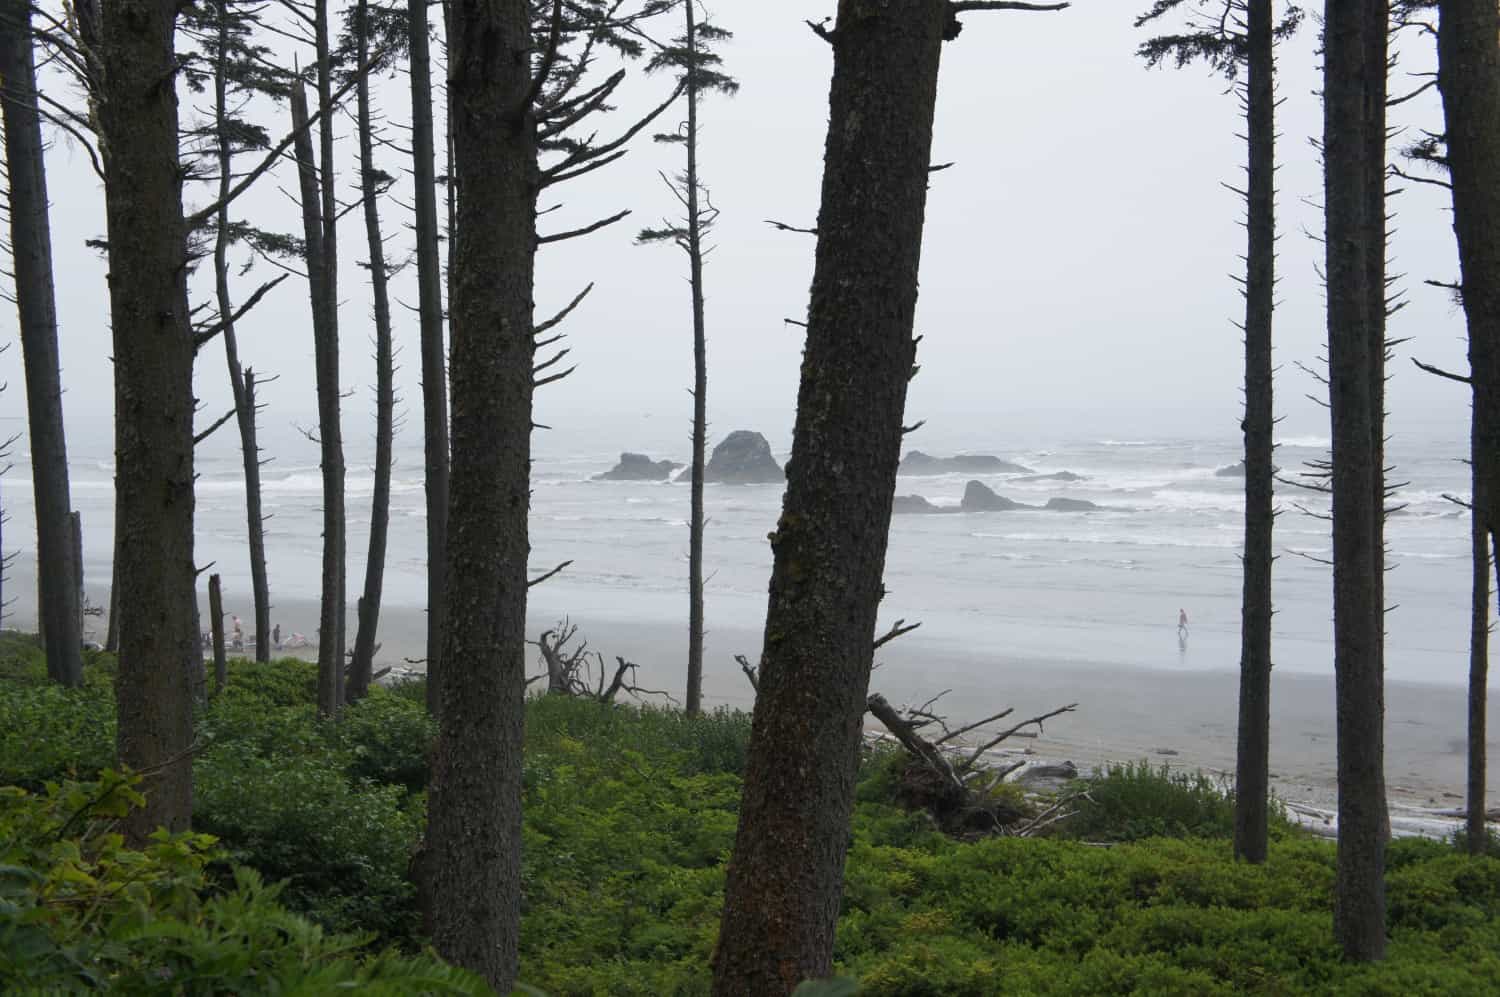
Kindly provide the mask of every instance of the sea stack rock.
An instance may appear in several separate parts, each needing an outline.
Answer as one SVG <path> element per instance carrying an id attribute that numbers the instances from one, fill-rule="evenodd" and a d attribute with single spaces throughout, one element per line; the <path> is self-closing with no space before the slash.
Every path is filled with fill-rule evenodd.
<path id="1" fill-rule="evenodd" d="M 652 461 L 647 455 L 625 452 L 620 455 L 619 463 L 611 470 L 595 476 L 595 480 L 628 481 L 660 481 L 668 479 L 672 472 L 683 465 L 668 460 Z"/>
<path id="2" fill-rule="evenodd" d="M 1026 508 L 1024 505 L 999 495 L 979 481 L 972 480 L 967 483 L 961 502 L 961 509 L 966 512 L 1005 511 Z"/>
<path id="3" fill-rule="evenodd" d="M 895 496 L 893 507 L 893 514 L 933 514 L 952 513 L 961 511 L 955 508 L 936 505 L 920 495 Z"/>
<path id="4" fill-rule="evenodd" d="M 1093 511 L 1100 508 L 1095 503 L 1084 500 L 1058 497 L 1049 499 L 1044 508 L 1051 511 L 1072 512 Z"/>
<path id="5" fill-rule="evenodd" d="M 780 483 L 784 481 L 784 472 L 776 462 L 766 439 L 759 433 L 741 430 L 733 432 L 715 447 L 705 470 L 705 482 L 735 484 Z"/>
<path id="6" fill-rule="evenodd" d="M 898 474 L 913 476 L 931 476 L 953 473 L 986 474 L 1028 473 L 1031 469 L 988 455 L 961 455 L 950 457 L 935 457 L 914 449 L 905 455 L 898 468 Z"/>
<path id="7" fill-rule="evenodd" d="M 1029 483 L 1047 481 L 1076 482 L 1086 480 L 1085 476 L 1080 475 L 1073 472 L 1067 470 L 1048 474 L 1038 474 L 1016 479 L 1015 480 Z"/>

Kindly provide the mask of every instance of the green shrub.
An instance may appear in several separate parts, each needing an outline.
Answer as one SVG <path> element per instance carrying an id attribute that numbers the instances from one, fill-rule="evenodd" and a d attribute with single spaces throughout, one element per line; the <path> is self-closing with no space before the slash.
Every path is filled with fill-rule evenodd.
<path id="1" fill-rule="evenodd" d="M 1071 805 L 1076 814 L 1061 825 L 1063 832 L 1073 837 L 1105 841 L 1131 841 L 1149 837 L 1225 837 L 1233 833 L 1233 798 L 1205 774 L 1174 771 L 1164 764 L 1157 769 L 1145 761 L 1113 766 L 1081 782 L 1078 788 L 1087 791 Z"/>
<path id="2" fill-rule="evenodd" d="M 278 905 L 278 887 L 267 887 L 252 869 L 235 869 L 229 891 L 210 893 L 204 871 L 215 850 L 209 835 L 157 833 L 143 851 L 127 849 L 113 822 L 141 801 L 133 780 L 105 771 L 98 783 L 66 783 L 39 797 L 13 787 L 0 788 L 0 988 L 7 992 L 63 993 L 106 989 L 128 994 L 150 993 L 267 995 L 355 990 L 376 994 L 489 994 L 481 980 L 429 957 L 363 956 L 364 937 L 331 935 Z"/>
<path id="3" fill-rule="evenodd" d="M 91 779 L 113 762 L 115 754 L 115 712 L 112 688 L 108 684 L 86 683 L 82 688 L 66 688 L 44 682 L 37 684 L 8 684 L 0 690 L 0 782 L 38 789 L 47 781 L 73 777 Z"/>
<path id="4" fill-rule="evenodd" d="M 437 733 L 437 723 L 427 714 L 423 703 L 374 686 L 367 697 L 343 711 L 336 728 L 338 743 L 347 756 L 346 771 L 352 779 L 401 786 L 411 793 L 425 790 L 429 777 L 429 751 Z"/>
<path id="5" fill-rule="evenodd" d="M 337 754 L 268 757 L 246 742 L 236 742 L 209 749 L 195 763 L 195 827 L 218 836 L 234 861 L 254 867 L 270 881 L 285 881 L 284 901 L 334 931 L 370 931 L 386 941 L 412 939 L 418 926 L 413 886 L 407 880 L 407 867 L 424 822 L 422 800 L 411 801 L 402 787 L 350 781 Z"/>

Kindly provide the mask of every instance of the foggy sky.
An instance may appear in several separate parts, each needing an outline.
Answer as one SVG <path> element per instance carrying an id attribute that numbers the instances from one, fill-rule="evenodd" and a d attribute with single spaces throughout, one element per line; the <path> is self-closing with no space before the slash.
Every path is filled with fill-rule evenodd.
<path id="1" fill-rule="evenodd" d="M 933 160 L 957 165 L 932 177 L 917 316 L 922 372 L 912 384 L 907 421 L 929 420 L 912 444 L 933 449 L 980 448 L 1095 437 L 1235 437 L 1241 376 L 1240 297 L 1229 275 L 1240 270 L 1242 204 L 1220 182 L 1239 183 L 1244 154 L 1236 100 L 1205 68 L 1148 71 L 1133 52 L 1143 35 L 1130 22 L 1146 1 L 1082 0 L 1062 14 L 970 13 L 962 37 L 944 47 Z M 736 34 L 721 55 L 742 86 L 739 96 L 704 99 L 701 174 L 721 212 L 707 271 L 711 439 L 740 427 L 762 430 L 779 450 L 790 440 L 802 331 L 782 319 L 804 317 L 814 240 L 771 230 L 765 218 L 809 226 L 816 220 L 832 51 L 802 23 L 835 12 L 834 0 L 717 0 L 714 20 Z M 630 219 L 585 239 L 542 248 L 537 268 L 537 315 L 548 316 L 591 280 L 597 287 L 566 327 L 578 373 L 538 394 L 538 420 L 556 427 L 537 450 L 687 449 L 691 347 L 685 256 L 671 246 L 635 247 L 633 236 L 676 206 L 656 172 L 680 169 L 680 150 L 642 139 L 622 162 L 543 196 L 542 233 L 576 227 L 630 206 Z M 1315 22 L 1280 49 L 1280 309 L 1277 314 L 1278 410 L 1285 433 L 1327 435 L 1327 412 L 1303 396 L 1322 387 L 1293 364 L 1317 365 L 1325 335 L 1318 267 L 1322 178 L 1309 140 L 1321 133 Z M 104 262 L 83 241 L 104 235 L 102 191 L 82 151 L 59 137 L 48 158 L 70 454 L 76 458 L 111 454 L 111 350 Z M 1391 335 L 1411 338 L 1394 365 L 1389 401 L 1394 439 L 1467 439 L 1467 392 L 1414 370 L 1407 356 L 1464 371 L 1463 319 L 1444 292 L 1421 285 L 1423 278 L 1453 279 L 1457 272 L 1445 193 L 1415 186 L 1394 201 L 1393 272 L 1405 273 L 1410 305 L 1392 321 Z M 293 428 L 317 423 L 306 281 L 290 279 L 240 324 L 241 361 L 280 380 L 260 391 L 264 445 L 281 460 L 316 462 L 316 447 Z M 352 211 L 340 226 L 345 439 L 359 453 L 373 433 L 371 321 L 360 214 Z M 395 304 L 399 389 L 408 417 L 400 443 L 420 446 L 416 312 Z M 290 169 L 237 205 L 263 227 L 299 230 Z M 404 179 L 380 210 L 394 259 L 410 249 L 408 165 L 388 149 L 377 164 Z M 222 344 L 214 341 L 199 356 L 200 427 L 230 407 Z M 0 355 L 0 419 L 17 431 L 25 428 L 20 345 Z M 621 101 L 624 113 L 660 101 L 672 83 L 634 73 Z M 1393 124 L 1439 129 L 1440 108 L 1432 93 L 1393 110 Z M 1430 41 L 1403 37 L 1395 90 L 1432 61 Z M 381 81 L 377 96 L 391 122 L 409 120 L 405 75 Z M 340 195 L 352 201 L 358 173 L 348 119 L 340 119 Z M 275 271 L 262 263 L 234 284 L 238 302 Z M 415 305 L 414 265 L 393 281 L 396 301 Z M 0 342 L 17 340 L 13 308 L 0 309 Z M 182 118 L 208 109 L 207 98 L 184 94 Z M 226 454 L 238 444 L 231 424 L 212 444 Z M 189 208 L 212 196 L 201 184 L 187 191 Z M 212 286 L 199 276 L 194 302 L 208 299 Z"/>

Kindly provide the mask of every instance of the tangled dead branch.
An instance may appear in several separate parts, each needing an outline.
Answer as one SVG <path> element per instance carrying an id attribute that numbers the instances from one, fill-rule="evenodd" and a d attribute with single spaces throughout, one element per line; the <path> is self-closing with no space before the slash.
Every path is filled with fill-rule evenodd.
<path id="1" fill-rule="evenodd" d="M 528 685 L 546 678 L 548 695 L 564 695 L 595 700 L 601 703 L 614 703 L 622 693 L 639 700 L 646 696 L 658 696 L 669 702 L 676 702 L 667 692 L 642 687 L 635 681 L 639 665 L 617 655 L 614 666 L 607 665 L 603 653 L 589 650 L 587 641 L 578 637 L 578 626 L 565 619 L 554 628 L 543 632 L 534 644 L 540 652 L 540 662 L 546 670 L 527 680 Z"/>

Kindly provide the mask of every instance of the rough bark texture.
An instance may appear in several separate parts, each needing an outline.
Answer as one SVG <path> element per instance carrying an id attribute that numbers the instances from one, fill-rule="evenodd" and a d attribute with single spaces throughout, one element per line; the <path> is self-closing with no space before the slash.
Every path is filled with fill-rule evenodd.
<path id="1" fill-rule="evenodd" d="M 697 107 L 699 95 L 697 82 L 695 0 L 686 0 L 683 5 L 686 19 L 686 38 L 689 49 L 690 67 L 686 75 L 688 110 L 686 141 L 687 246 L 690 266 L 690 286 L 693 316 L 694 358 L 694 409 L 692 434 L 689 572 L 689 645 L 685 707 L 689 715 L 699 713 L 702 705 L 703 646 L 704 630 L 704 473 L 706 458 L 706 341 L 703 278 L 702 228 L 697 163 Z"/>
<path id="2" fill-rule="evenodd" d="M 298 134 L 293 146 L 298 165 L 315 351 L 322 470 L 324 481 L 322 588 L 319 635 L 318 684 L 318 712 L 328 717 L 338 713 L 343 701 L 343 666 L 341 642 L 344 565 L 343 560 L 343 466 L 338 409 L 337 329 L 329 326 L 333 311 L 326 302 L 331 291 L 324 279 L 327 272 L 318 174 L 313 155 L 305 93 L 300 83 L 293 85 L 291 99 L 293 126 Z"/>
<path id="3" fill-rule="evenodd" d="M 186 752 L 192 738 L 192 703 L 187 679 L 195 656 L 201 669 L 201 652 L 193 618 L 196 603 L 193 551 L 193 339 L 186 293 L 186 251 L 178 154 L 178 122 L 173 44 L 176 3 L 171 0 L 104 0 L 102 7 L 102 92 L 97 108 L 105 160 L 109 279 L 115 379 L 115 433 L 120 641 L 116 684 L 119 761 L 135 770 L 149 770 L 146 806 L 126 819 L 127 837 L 139 843 L 159 825 L 178 831 L 188 826 L 192 809 L 191 764 Z"/>
<path id="4" fill-rule="evenodd" d="M 30 6 L 26 0 L 0 0 L 0 110 L 3 114 L 9 190 L 12 259 L 26 384 L 28 424 L 36 518 L 40 607 L 38 629 L 44 636 L 49 678 L 61 684 L 74 686 L 82 684 L 79 582 L 82 567 L 74 561 L 69 522 L 71 505 L 63 415 L 57 324 L 43 139 L 37 103 Z"/>
<path id="5" fill-rule="evenodd" d="M 1384 287 L 1371 287 L 1372 256 L 1384 256 L 1385 218 L 1373 215 L 1371 185 L 1384 183 L 1369 167 L 1374 104 L 1385 102 L 1385 30 L 1375 31 L 1368 7 L 1385 6 L 1370 0 L 1328 0 L 1325 11 L 1324 95 L 1325 113 L 1324 143 L 1329 367 L 1332 444 L 1334 598 L 1339 834 L 1335 895 L 1335 934 L 1347 959 L 1380 959 L 1385 949 L 1384 863 L 1386 815 L 1383 773 L 1383 615 L 1378 580 L 1383 570 L 1382 532 L 1383 478 L 1379 451 L 1380 413 L 1375 381 L 1383 350 Z"/>
<path id="6" fill-rule="evenodd" d="M 535 202 L 539 181 L 535 121 L 529 99 L 531 36 L 528 4 L 521 0 L 459 0 L 449 7 L 449 84 L 458 216 L 451 268 L 452 404 L 452 470 L 446 557 L 448 610 L 440 659 L 440 731 L 435 753 L 428 822 L 434 945 L 446 959 L 482 974 L 499 992 L 508 993 L 516 975 L 520 888 L 521 808 L 520 787 L 524 685 L 533 342 L 532 332 Z"/>
<path id="7" fill-rule="evenodd" d="M 817 247 L 792 453 L 783 510 L 772 540 L 774 559 L 761 668 L 739 822 L 714 965 L 714 993 L 719 996 L 789 994 L 802 980 L 829 975 L 874 637 L 902 433 L 901 422 L 916 351 L 912 333 L 940 50 L 949 8 L 932 0 L 842 0 L 832 38 L 834 66 Z"/>
<path id="8" fill-rule="evenodd" d="M 224 690 L 227 680 L 227 661 L 223 623 L 223 608 L 221 582 L 219 574 L 211 574 L 209 581 L 210 629 L 212 637 L 212 651 L 214 663 L 215 681 L 214 691 L 216 695 Z"/>
<path id="9" fill-rule="evenodd" d="M 347 697 L 352 701 L 364 697 L 371 682 L 386 555 L 394 426 L 394 367 L 387 273 L 377 204 L 378 184 L 373 158 L 368 72 L 362 70 L 357 87 L 357 104 L 363 209 L 367 237 L 376 333 L 376 445 L 370 531 L 363 594 L 359 601 L 356 637 Z M 368 0 L 359 0 L 357 8 L 359 63 L 363 70 L 368 70 Z"/>
<path id="10" fill-rule="evenodd" d="M 1488 644 L 1490 637 L 1490 590 L 1491 540 L 1484 510 L 1489 488 L 1490 471 L 1480 469 L 1488 461 L 1480 456 L 1480 421 L 1477 408 L 1471 414 L 1471 476 L 1472 488 L 1470 518 L 1472 553 L 1470 660 L 1468 699 L 1467 789 L 1466 806 L 1466 846 L 1471 855 L 1479 856 L 1486 853 L 1488 843 L 1486 805 Z"/>
<path id="11" fill-rule="evenodd" d="M 117 542 L 112 545 L 111 570 L 111 580 L 107 624 L 104 650 L 111 653 L 117 652 L 119 644 L 119 565 L 118 546 Z M 119 521 L 117 513 L 116 524 Z"/>
<path id="12" fill-rule="evenodd" d="M 1447 147 L 1464 303 L 1469 335 L 1469 355 L 1473 392 L 1474 515 L 1489 538 L 1484 554 L 1486 565 L 1500 535 L 1500 408 L 1500 189 L 1495 180 L 1500 174 L 1500 9 L 1486 0 L 1440 0 L 1439 85 L 1445 110 Z M 1470 828 L 1482 828 L 1484 773 L 1486 662 L 1482 654 L 1471 657 L 1470 696 Z M 1483 848 L 1483 834 L 1470 834 L 1470 846 Z M 1481 555 L 1476 537 L 1475 559 Z"/>
<path id="13" fill-rule="evenodd" d="M 1242 641 L 1236 781 L 1234 847 L 1236 856 L 1254 863 L 1264 862 L 1267 853 L 1269 778 L 1273 532 L 1274 510 L 1272 333 L 1275 285 L 1275 118 L 1273 17 L 1271 0 L 1248 0 L 1246 10 L 1247 222 L 1248 240 L 1245 291 L 1245 413 L 1243 427 L 1245 451 L 1246 497 L 1242 605 Z"/>
<path id="14" fill-rule="evenodd" d="M 428 708 L 435 714 L 438 706 L 441 645 L 446 604 L 444 568 L 449 484 L 448 412 L 446 358 L 443 333 L 442 271 L 437 210 L 427 0 L 409 0 L 413 170 L 424 439 L 427 547 L 427 586 L 428 626 L 426 656 Z"/>
<path id="15" fill-rule="evenodd" d="M 260 483 L 260 461 L 256 430 L 253 372 L 242 371 L 238 355 L 233 302 L 230 291 L 228 253 L 230 221 L 227 200 L 232 184 L 233 143 L 228 120 L 228 62 L 230 13 L 227 4 L 221 0 L 217 8 L 219 27 L 214 83 L 220 199 L 214 253 L 216 299 L 241 446 L 246 491 L 247 539 L 254 603 L 255 661 L 270 661 L 270 610 Z"/>

